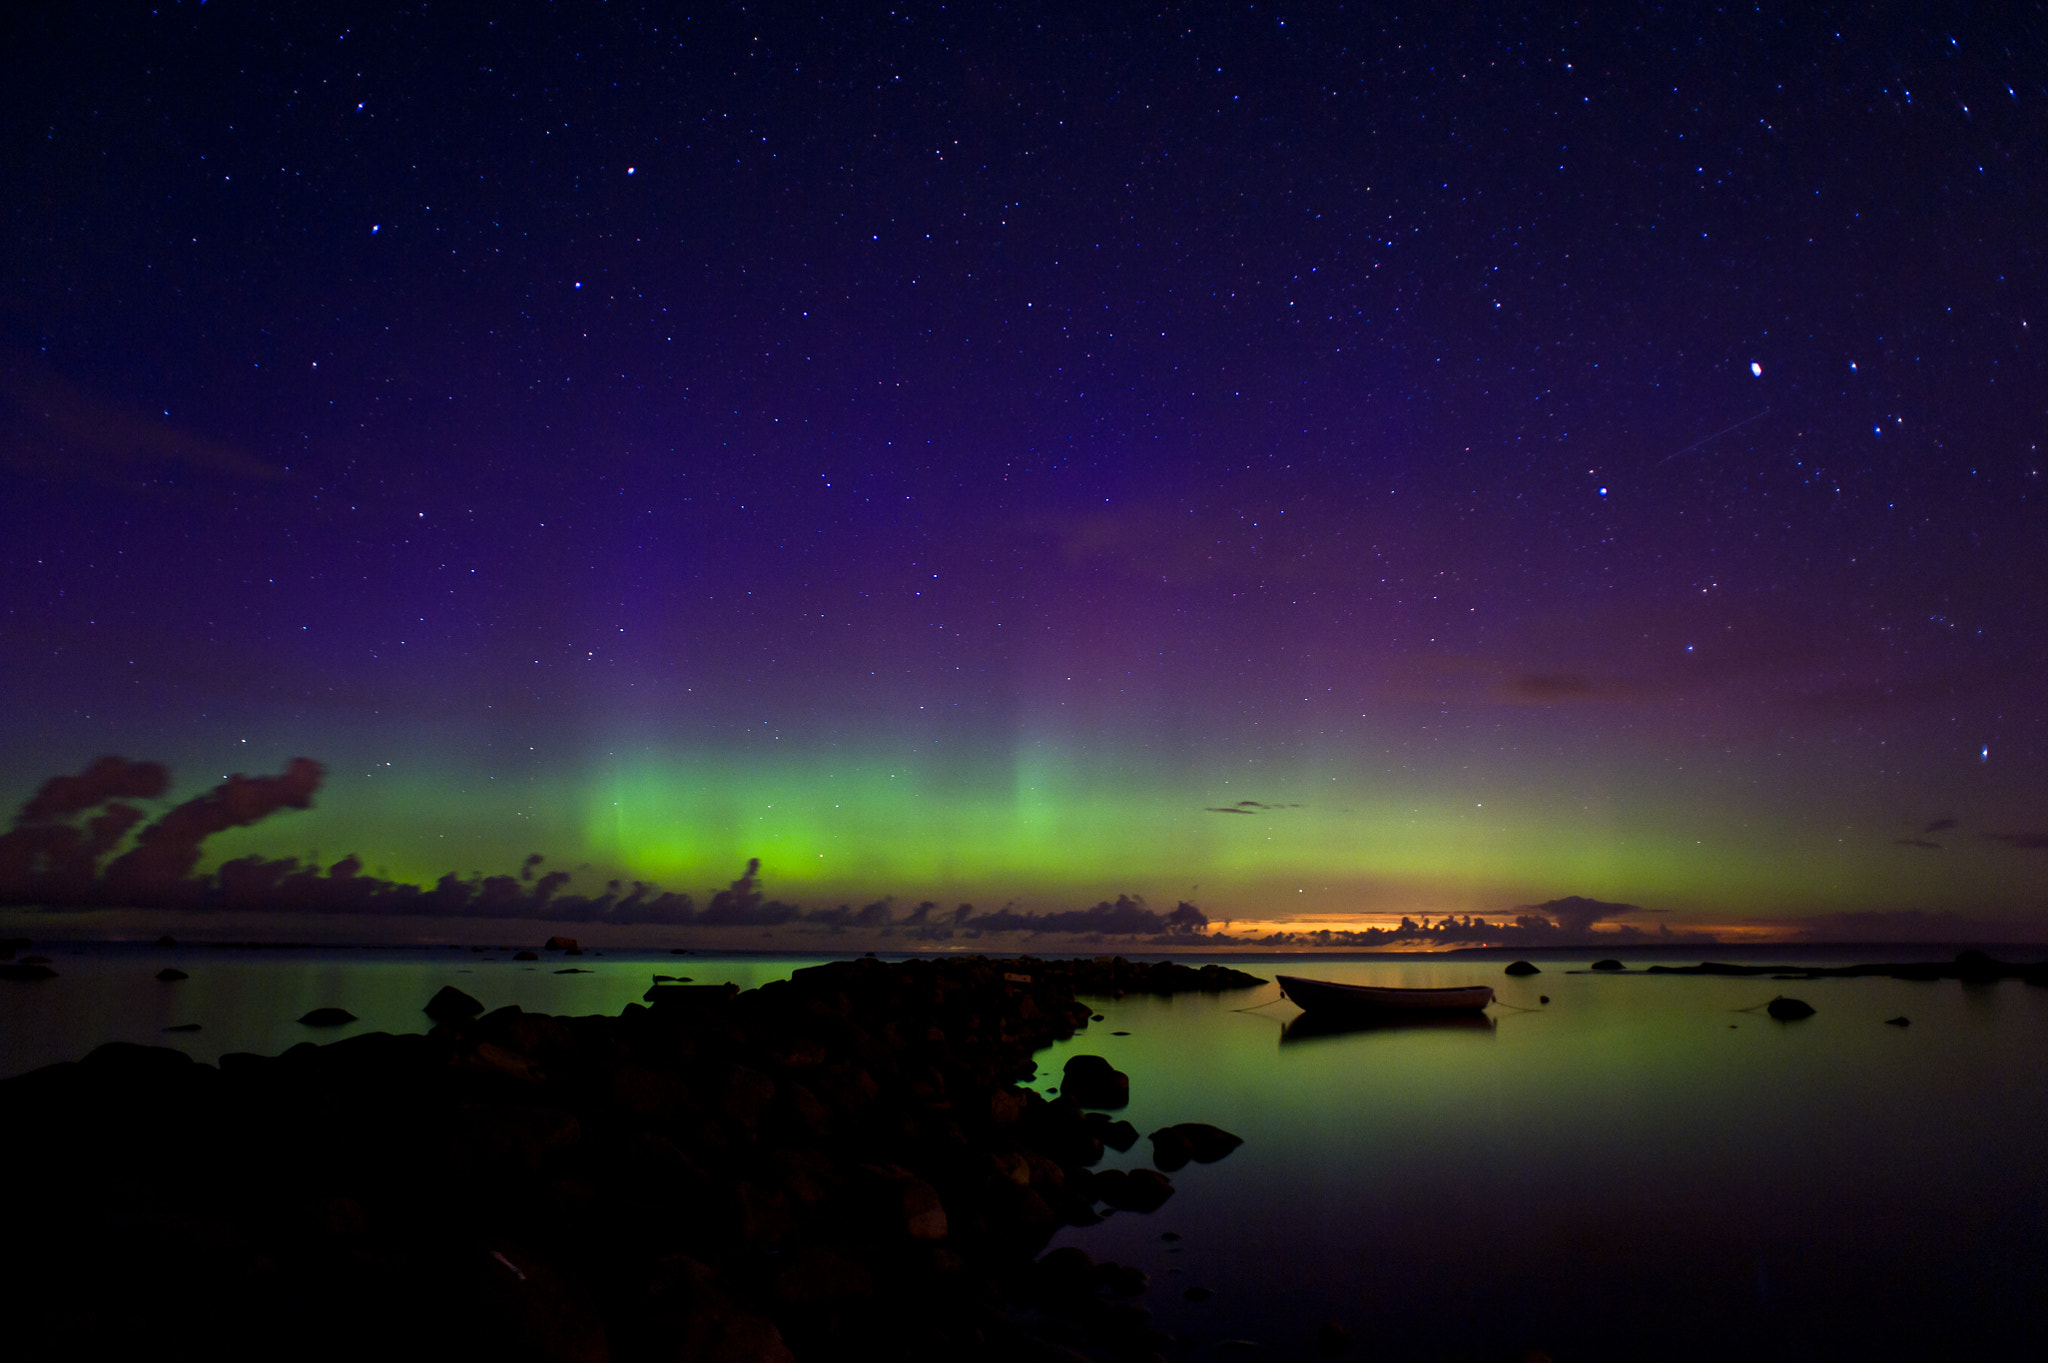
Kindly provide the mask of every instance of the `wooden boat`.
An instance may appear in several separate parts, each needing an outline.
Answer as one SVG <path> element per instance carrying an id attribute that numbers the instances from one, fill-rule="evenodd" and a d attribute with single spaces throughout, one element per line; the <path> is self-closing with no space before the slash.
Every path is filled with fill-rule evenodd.
<path id="1" fill-rule="evenodd" d="M 1357 1014 L 1427 1013 L 1483 1010 L 1495 1000 L 1492 986 L 1481 985 L 1441 988 L 1407 988 L 1346 984 L 1280 975 L 1275 976 L 1283 994 L 1307 1013 Z"/>

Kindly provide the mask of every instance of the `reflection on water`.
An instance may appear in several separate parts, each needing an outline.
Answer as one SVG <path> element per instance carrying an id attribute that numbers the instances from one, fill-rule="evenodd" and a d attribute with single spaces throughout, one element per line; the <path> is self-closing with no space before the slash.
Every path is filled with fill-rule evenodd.
<path id="1" fill-rule="evenodd" d="M 2025 1357 L 2034 1302 L 2048 1296 L 2048 1065 L 2048 988 L 1864 978 L 1781 981 L 1746 977 L 1574 974 L 1588 959 L 1543 961 L 1540 976 L 1505 977 L 1505 956 L 1316 961 L 1318 977 L 1407 988 L 1491 983 L 1500 1001 L 1486 1016 L 1330 1027 L 1305 1021 L 1276 991 L 1093 1000 L 1106 1021 L 1038 1056 L 1041 1087 L 1055 1086 L 1068 1054 L 1101 1053 L 1133 1079 L 1126 1116 L 1142 1134 L 1181 1121 L 1213 1122 L 1246 1140 L 1228 1159 L 1174 1172 L 1175 1195 L 1153 1215 L 1122 1213 L 1055 1238 L 1149 1273 L 1144 1302 L 1161 1328 L 1192 1339 L 1207 1358 L 1227 1339 L 1261 1340 L 1268 1358 L 1313 1358 L 1316 1325 L 1334 1318 L 1362 1342 L 1359 1355 L 1385 1360 L 1517 1360 L 1539 1348 L 1558 1361 Z M 661 973 L 753 987 L 810 963 L 809 959 L 591 955 L 574 962 L 515 963 L 501 953 L 238 954 L 201 951 L 55 953 L 59 980 L 0 987 L 0 1074 L 80 1055 L 104 1039 L 175 1043 L 201 1059 L 377 1030 L 426 1030 L 421 1004 L 452 983 L 485 1003 L 564 1013 L 616 1013 Z M 1795 993 L 1819 1010 L 1812 1019 L 1778 1024 L 1760 1010 L 1776 993 Z M 316 1006 L 346 1006 L 361 1023 L 318 1033 L 293 1021 Z M 1301 962 L 1236 962 L 1267 977 Z M 1148 1163 L 1143 1140 L 1108 1166 Z M 172 985 L 153 978 L 167 964 L 192 976 Z M 162 1028 L 193 1021 L 204 1030 L 167 1037 Z"/>
<path id="2" fill-rule="evenodd" d="M 1127 1116 L 1142 1133 L 1183 1120 L 1211 1121 L 1246 1139 L 1225 1161 L 1175 1172 L 1176 1195 L 1149 1217 L 1124 1213 L 1057 1238 L 1152 1275 L 1144 1302 L 1161 1328 L 1202 1341 L 1261 1340 L 1269 1357 L 1312 1358 L 1317 1324 L 1341 1321 L 1374 1359 L 1518 1360 L 1539 1348 L 1557 1360 L 2021 1357 L 2034 1302 L 2048 1290 L 2048 1163 L 2038 1151 L 2048 1118 L 2048 989 L 1885 980 L 1568 975 L 1563 960 L 1524 980 L 1504 976 L 1507 957 L 1317 962 L 1319 977 L 1407 987 L 1492 983 L 1502 1002 L 1475 1026 L 1437 1023 L 1322 1032 L 1273 994 L 1101 1001 L 1106 1022 L 1039 1058 L 1048 1085 L 1071 1052 L 1100 1052 L 1133 1078 Z M 1796 993 L 1819 1011 L 1804 1022 L 1775 1023 L 1760 1010 L 1777 993 Z M 1148 1163 L 1145 1140 L 1112 1164 Z"/>
<path id="3" fill-rule="evenodd" d="M 1426 1031 L 1437 1032 L 1456 1032 L 1491 1039 L 1496 1027 L 1495 1019 L 1483 1013 L 1451 1011 L 1438 1013 L 1422 1012 L 1390 1013 L 1384 1016 L 1303 1013 L 1284 1023 L 1278 1039 L 1283 1047 L 1317 1040 Z"/>

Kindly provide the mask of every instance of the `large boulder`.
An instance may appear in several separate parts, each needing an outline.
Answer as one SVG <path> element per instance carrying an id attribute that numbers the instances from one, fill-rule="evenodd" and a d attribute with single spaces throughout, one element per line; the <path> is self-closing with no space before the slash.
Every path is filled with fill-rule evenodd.
<path id="1" fill-rule="evenodd" d="M 340 1026 L 358 1021 L 357 1016 L 342 1008 L 329 1006 L 313 1009 L 299 1019 L 300 1023 L 307 1026 L 320 1027 Z"/>
<path id="2" fill-rule="evenodd" d="M 1592 962 L 1590 967 L 1592 971 L 1608 972 L 1617 972 L 1627 969 L 1619 959 L 1607 958 Z"/>
<path id="3" fill-rule="evenodd" d="M 1815 1015 L 1816 1011 L 1813 1007 L 1802 1000 L 1778 995 L 1766 1007 L 1767 1014 L 1778 1021 L 1787 1021 L 1803 1019 Z"/>
<path id="4" fill-rule="evenodd" d="M 454 1022 L 477 1016 L 483 1012 L 483 1006 L 480 1001 L 453 986 L 444 986 L 424 1005 L 423 1010 L 428 1016 L 438 1022 Z"/>
<path id="5" fill-rule="evenodd" d="M 549 937 L 544 945 L 544 949 L 552 951 L 557 950 L 574 953 L 580 953 L 578 939 L 558 935 Z"/>
<path id="6" fill-rule="evenodd" d="M 1129 1100 L 1129 1077 L 1117 1070 L 1102 1056 L 1090 1054 L 1079 1054 L 1069 1058 L 1064 1066 L 1061 1088 L 1061 1094 L 1084 1107 L 1117 1108 L 1125 1106 Z"/>
<path id="7" fill-rule="evenodd" d="M 1506 967 L 1504 973 L 1509 976 L 1528 976 L 1541 973 L 1539 968 L 1527 960 L 1516 960 Z"/>

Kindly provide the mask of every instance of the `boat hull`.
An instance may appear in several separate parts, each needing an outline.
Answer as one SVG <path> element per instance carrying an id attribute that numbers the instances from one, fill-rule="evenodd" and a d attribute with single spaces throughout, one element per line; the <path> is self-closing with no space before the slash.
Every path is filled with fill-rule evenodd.
<path id="1" fill-rule="evenodd" d="M 1306 1012 L 1354 1015 L 1469 1013 L 1482 1010 L 1494 1001 L 1494 989 L 1484 985 L 1443 988 L 1400 988 L 1336 983 L 1281 975 L 1276 978 L 1284 995 Z"/>

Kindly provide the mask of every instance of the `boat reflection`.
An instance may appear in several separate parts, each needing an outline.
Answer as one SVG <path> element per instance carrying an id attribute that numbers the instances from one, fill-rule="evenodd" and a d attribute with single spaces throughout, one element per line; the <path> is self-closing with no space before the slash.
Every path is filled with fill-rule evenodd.
<path id="1" fill-rule="evenodd" d="M 1280 1043 L 1283 1047 L 1321 1039 L 1368 1034 L 1428 1032 L 1436 1033 L 1451 1032 L 1491 1038 L 1495 1030 L 1495 1020 L 1482 1012 L 1449 1012 L 1434 1014 L 1423 1012 L 1394 1012 L 1381 1015 L 1362 1013 L 1328 1015 L 1304 1013 L 1285 1024 L 1281 1030 Z"/>

